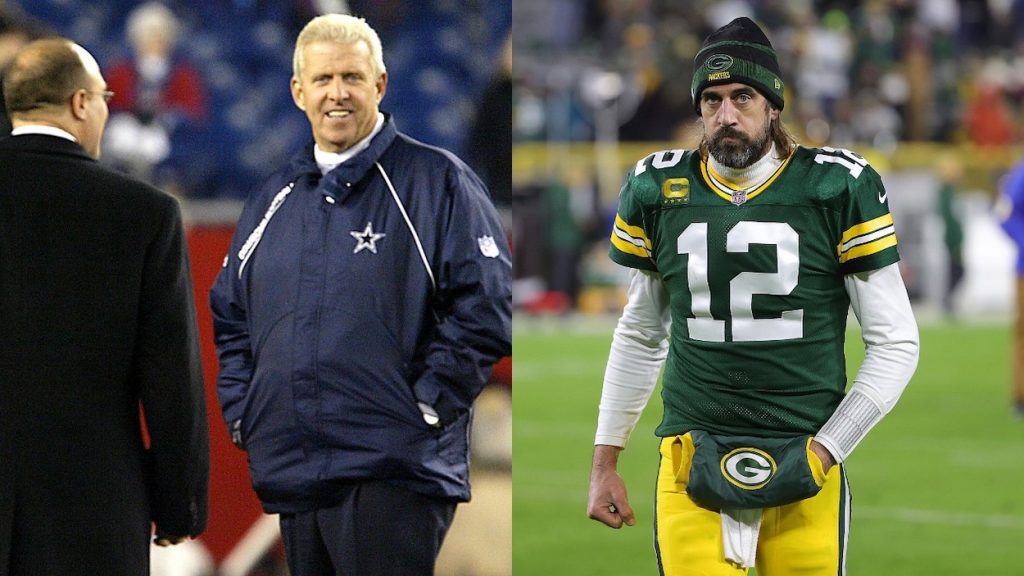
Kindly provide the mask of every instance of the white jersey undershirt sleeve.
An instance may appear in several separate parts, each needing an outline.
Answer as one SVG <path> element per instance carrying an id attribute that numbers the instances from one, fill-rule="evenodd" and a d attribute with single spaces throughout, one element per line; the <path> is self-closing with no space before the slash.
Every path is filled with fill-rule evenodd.
<path id="1" fill-rule="evenodd" d="M 865 347 L 865 357 L 849 391 L 830 418 L 815 436 L 816 440 L 827 448 L 838 463 L 844 461 L 875 424 L 894 407 L 910 380 L 917 366 L 919 354 L 919 336 L 916 322 L 898 265 L 894 263 L 877 270 L 845 276 L 845 285 L 853 311 L 859 322 Z"/>
<path id="2" fill-rule="evenodd" d="M 595 444 L 624 447 L 655 387 L 668 351 L 668 335 L 670 320 L 668 293 L 659 274 L 632 269 L 628 300 L 614 332 L 603 385 Z"/>

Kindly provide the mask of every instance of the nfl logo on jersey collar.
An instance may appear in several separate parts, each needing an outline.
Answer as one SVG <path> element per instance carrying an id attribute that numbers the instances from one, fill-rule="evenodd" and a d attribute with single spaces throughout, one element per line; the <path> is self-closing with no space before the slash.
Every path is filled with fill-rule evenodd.
<path id="1" fill-rule="evenodd" d="M 746 202 L 747 198 L 747 190 L 738 190 L 731 193 L 731 203 L 738 206 Z"/>

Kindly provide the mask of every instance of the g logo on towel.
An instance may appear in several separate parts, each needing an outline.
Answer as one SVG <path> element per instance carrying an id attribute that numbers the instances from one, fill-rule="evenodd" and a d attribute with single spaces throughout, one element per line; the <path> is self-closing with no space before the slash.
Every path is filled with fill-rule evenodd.
<path id="1" fill-rule="evenodd" d="M 777 465 L 773 458 L 767 453 L 755 448 L 744 447 L 732 450 L 721 459 L 721 470 L 725 478 L 732 484 L 744 490 L 756 490 L 768 483 L 777 471 Z"/>

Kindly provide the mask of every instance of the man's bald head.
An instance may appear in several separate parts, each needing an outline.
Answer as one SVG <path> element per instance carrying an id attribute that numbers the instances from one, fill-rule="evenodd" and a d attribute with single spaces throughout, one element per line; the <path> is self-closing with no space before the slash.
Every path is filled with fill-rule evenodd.
<path id="1" fill-rule="evenodd" d="M 50 38 L 32 42 L 19 51 L 5 74 L 4 92 L 8 113 L 15 128 L 32 125 L 52 126 L 68 132 L 94 158 L 99 159 L 101 139 L 109 114 L 105 101 L 110 95 L 96 60 L 82 47 L 64 38 Z"/>
<path id="2" fill-rule="evenodd" d="M 13 118 L 23 117 L 48 106 L 64 104 L 76 89 L 87 85 L 90 73 L 99 75 L 99 67 L 91 55 L 77 44 L 62 38 L 47 38 L 30 43 L 20 50 L 5 73 L 3 90 L 8 114 Z"/>

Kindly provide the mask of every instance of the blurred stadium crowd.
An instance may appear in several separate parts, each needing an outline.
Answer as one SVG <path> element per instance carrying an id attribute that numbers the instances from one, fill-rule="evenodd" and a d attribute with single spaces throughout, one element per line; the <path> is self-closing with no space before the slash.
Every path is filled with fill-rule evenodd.
<path id="1" fill-rule="evenodd" d="M 408 3 L 397 0 L 173 0 L 140 11 L 140 0 L 0 0 L 0 68 L 26 40 L 53 32 L 75 40 L 95 55 L 117 95 L 111 103 L 112 114 L 104 144 L 104 160 L 148 179 L 186 198 L 243 198 L 251 187 L 310 138 L 308 122 L 291 101 L 289 86 L 294 41 L 304 23 L 321 12 L 349 12 L 366 18 L 381 36 L 389 75 L 388 92 L 381 109 L 393 114 L 400 129 L 421 140 L 453 150 L 483 172 L 485 156 L 476 154 L 469 141 L 487 85 L 500 68 L 500 52 L 511 26 L 511 0 L 426 0 Z M 153 52 L 154 36 L 168 35 L 171 49 L 166 63 L 144 62 L 143 53 Z M 160 86 L 145 86 L 148 79 L 155 75 Z M 156 99 L 146 90 L 165 91 Z"/>
<path id="2" fill-rule="evenodd" d="M 695 121 L 690 95 L 693 56 L 706 34 L 740 15 L 749 15 L 768 29 L 786 79 L 788 124 L 811 142 L 830 142 L 838 146 L 865 144 L 889 149 L 899 141 L 957 141 L 965 139 L 984 144 L 1005 144 L 1021 140 L 1021 131 L 1014 128 L 1024 96 L 1024 3 L 1019 0 L 796 0 L 744 0 L 677 2 L 665 0 L 611 0 L 600 2 L 577 0 L 525 0 L 515 3 L 517 25 L 515 39 L 519 139 L 585 140 L 590 132 L 586 119 L 594 68 L 620 75 L 621 140 L 676 141 Z M 548 118 L 543 103 L 566 92 L 571 94 L 570 118 Z"/>
<path id="3" fill-rule="evenodd" d="M 707 34 L 738 16 L 749 16 L 763 25 L 778 53 L 787 90 L 783 121 L 804 145 L 845 147 L 884 159 L 907 149 L 907 143 L 926 143 L 927 149 L 964 146 L 1005 150 L 1024 141 L 1024 0 L 740 0 L 677 2 L 669 0 L 516 0 L 515 5 L 515 142 L 517 171 L 513 173 L 516 194 L 517 304 L 536 312 L 563 311 L 581 303 L 586 308 L 604 308 L 605 302 L 578 302 L 589 297 L 583 286 L 614 282 L 615 271 L 603 256 L 619 183 L 631 163 L 657 148 L 694 146 L 699 140 L 699 125 L 690 94 L 694 54 Z M 565 143 L 595 143 L 592 166 L 582 169 Z M 992 194 L 999 167 L 980 187 Z M 601 156 L 611 146 L 616 152 Z"/>

